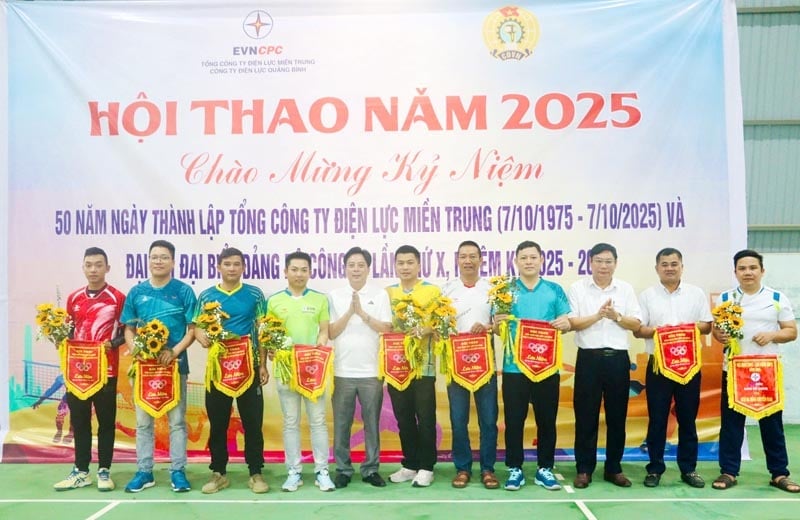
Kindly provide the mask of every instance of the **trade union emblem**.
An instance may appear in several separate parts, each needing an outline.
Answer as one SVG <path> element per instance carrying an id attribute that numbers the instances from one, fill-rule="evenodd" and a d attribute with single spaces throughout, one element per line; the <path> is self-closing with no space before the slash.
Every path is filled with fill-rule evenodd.
<path id="1" fill-rule="evenodd" d="M 523 8 L 515 6 L 507 6 L 490 13 L 485 19 L 482 30 L 483 39 L 493 57 L 503 60 L 521 60 L 531 56 L 540 36 L 540 29 L 536 17 L 530 12 Z"/>

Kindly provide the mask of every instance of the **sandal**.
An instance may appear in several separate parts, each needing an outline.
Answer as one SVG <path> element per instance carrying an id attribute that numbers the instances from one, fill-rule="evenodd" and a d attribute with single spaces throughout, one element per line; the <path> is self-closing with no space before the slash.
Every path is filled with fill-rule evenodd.
<path id="1" fill-rule="evenodd" d="M 486 489 L 497 489 L 500 484 L 494 473 L 491 471 L 486 471 L 482 473 L 481 478 L 483 484 Z"/>
<path id="2" fill-rule="evenodd" d="M 452 486 L 455 488 L 465 488 L 469 482 L 471 478 L 470 473 L 466 471 L 462 470 L 457 472 L 457 474 L 452 481 Z"/>
<path id="3" fill-rule="evenodd" d="M 729 489 L 733 487 L 738 483 L 736 479 L 730 475 L 726 474 L 722 474 L 713 481 L 712 486 L 714 489 L 723 490 Z M 772 485 L 778 485 L 777 483 Z"/>
<path id="4" fill-rule="evenodd" d="M 769 485 L 790 493 L 800 493 L 800 485 L 790 480 L 788 476 L 782 476 L 777 479 L 779 480 L 772 479 Z"/>

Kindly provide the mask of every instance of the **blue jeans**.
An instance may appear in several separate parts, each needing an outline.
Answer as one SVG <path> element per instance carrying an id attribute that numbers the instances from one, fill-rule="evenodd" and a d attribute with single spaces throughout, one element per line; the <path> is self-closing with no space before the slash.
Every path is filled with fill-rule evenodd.
<path id="1" fill-rule="evenodd" d="M 187 433 L 186 429 L 187 383 L 187 374 L 180 374 L 180 386 L 181 398 L 177 406 L 167 412 L 169 427 L 169 439 L 170 467 L 171 471 L 184 470 L 187 463 Z M 152 473 L 154 465 L 154 425 L 155 419 L 137 406 L 135 407 L 137 425 L 136 430 L 136 446 L 138 471 Z"/>
<path id="2" fill-rule="evenodd" d="M 493 375 L 489 382 L 482 386 L 474 393 L 480 436 L 480 466 L 481 472 L 494 471 L 496 456 L 498 429 L 497 425 L 498 415 L 497 376 Z M 447 391 L 450 407 L 450 417 L 452 432 L 452 453 L 453 461 L 457 471 L 467 471 L 471 473 L 472 467 L 472 450 L 470 442 L 468 426 L 470 417 L 470 391 L 455 383 L 447 385 Z"/>

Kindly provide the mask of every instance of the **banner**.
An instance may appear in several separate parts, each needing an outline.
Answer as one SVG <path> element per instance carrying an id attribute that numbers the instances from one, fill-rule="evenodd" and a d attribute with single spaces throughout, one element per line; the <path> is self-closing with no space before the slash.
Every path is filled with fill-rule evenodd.
<path id="1" fill-rule="evenodd" d="M 293 360 L 292 367 L 294 371 L 290 389 L 315 402 L 318 397 L 324 393 L 332 369 L 333 357 L 333 348 L 328 346 L 304 345 L 295 344 L 293 348 Z"/>
<path id="2" fill-rule="evenodd" d="M 659 373 L 671 380 L 681 384 L 686 384 L 699 372 L 702 365 L 701 346 L 700 334 L 696 324 L 686 324 L 682 325 L 660 327 L 655 330 L 654 339 L 654 362 L 653 369 L 655 373 Z"/>
<path id="3" fill-rule="evenodd" d="M 728 367 L 728 399 L 730 408 L 751 418 L 757 420 L 783 410 L 784 406 L 782 368 L 779 358 L 774 355 L 743 355 L 731 357 Z"/>
<path id="4" fill-rule="evenodd" d="M 164 366 L 156 360 L 138 360 L 136 364 L 134 379 L 134 401 L 141 409 L 154 418 L 160 418 L 180 403 L 181 398 L 180 387 L 180 377 L 178 371 L 178 363 L 174 362 L 168 366 Z"/>
<path id="5" fill-rule="evenodd" d="M 520 319 L 517 322 L 517 327 L 513 353 L 516 366 L 533 382 L 539 382 L 558 372 L 562 366 L 562 355 L 561 332 L 553 327 L 548 322 L 536 320 Z"/>
<path id="6" fill-rule="evenodd" d="M 230 397 L 235 398 L 243 394 L 251 386 L 254 376 L 254 369 L 253 352 L 250 337 L 246 335 L 240 338 L 222 341 L 223 347 L 217 361 L 212 360 L 210 355 L 206 369 L 208 372 L 210 363 L 218 363 L 220 376 L 218 380 L 211 381 L 217 390 Z"/>
<path id="7" fill-rule="evenodd" d="M 72 340 L 65 341 L 60 353 L 62 357 L 62 368 L 66 390 L 82 400 L 86 400 L 100 390 L 108 382 L 108 363 L 102 342 Z"/>
<path id="8" fill-rule="evenodd" d="M 37 302 L 54 300 L 87 283 L 79 266 L 86 247 L 101 246 L 109 256 L 108 282 L 125 292 L 149 276 L 149 244 L 160 238 L 176 245 L 174 275 L 199 291 L 218 282 L 217 255 L 225 245 L 244 251 L 244 280 L 271 294 L 285 289 L 284 259 L 298 249 L 311 255 L 309 289 L 324 292 L 346 284 L 343 254 L 355 244 L 372 253 L 369 277 L 379 286 L 398 282 L 394 253 L 400 245 L 413 244 L 421 253 L 421 276 L 436 285 L 458 276 L 457 245 L 466 239 L 478 242 L 483 251 L 482 277 L 515 273 L 515 247 L 533 237 L 543 246 L 541 275 L 565 287 L 591 273 L 588 248 L 596 242 L 611 242 L 621 255 L 618 275 L 640 290 L 654 283 L 653 256 L 663 244 L 679 248 L 692 268 L 691 279 L 711 294 L 729 286 L 730 253 L 745 244 L 744 171 L 735 1 L 731 0 L 536 1 L 507 4 L 481 0 L 370 2 L 282 0 L 268 4 L 185 0 L 90 2 L 37 2 L 3 1 L 8 45 L 8 205 L 1 205 L 8 222 L 7 243 L 36 255 L 8 254 L 8 402 L 11 446 L 3 451 L 18 460 L 60 460 L 60 446 L 51 442 L 61 394 L 56 353 L 36 341 L 32 310 Z M 189 348 L 188 428 L 198 435 L 189 442 L 190 456 L 205 457 L 209 427 L 203 404 L 204 349 Z M 132 390 L 121 380 L 116 455 L 132 460 L 135 441 Z M 280 416 L 274 384 L 265 389 L 265 449 L 280 458 Z M 700 411 L 701 442 L 714 442 L 719 389 L 708 388 Z M 562 407 L 569 409 L 576 349 L 570 333 L 563 344 Z M 630 440 L 647 427 L 642 387 L 631 387 Z M 558 414 L 563 456 L 569 456 L 572 427 L 569 413 Z M 632 380 L 644 382 L 643 346 L 635 341 L 633 347 Z M 397 454 L 400 445 L 388 420 L 381 449 Z M 437 384 L 440 417 L 447 417 L 444 382 Z M 720 365 L 712 353 L 702 369 L 720 375 Z M 167 457 L 166 440 L 156 442 L 156 457 Z M 449 445 L 449 424 L 442 424 L 442 447 Z M 130 363 L 123 348 L 120 371 Z"/>
<path id="9" fill-rule="evenodd" d="M 410 363 L 406 357 L 405 340 L 405 334 L 401 333 L 382 333 L 380 337 L 379 362 L 379 377 L 387 382 L 387 384 L 400 391 L 404 390 L 410 385 L 411 381 L 415 376 Z"/>
<path id="10" fill-rule="evenodd" d="M 452 382 L 474 392 L 487 383 L 494 374 L 494 353 L 491 347 L 491 338 L 489 334 L 459 334 L 449 336 L 452 352 L 448 359 L 451 365 Z"/>

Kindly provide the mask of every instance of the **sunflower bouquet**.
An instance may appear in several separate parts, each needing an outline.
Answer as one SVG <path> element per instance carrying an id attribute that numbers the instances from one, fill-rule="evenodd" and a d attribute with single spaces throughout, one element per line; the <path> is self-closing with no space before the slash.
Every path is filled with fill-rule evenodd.
<path id="1" fill-rule="evenodd" d="M 155 360 L 166 344 L 169 336 L 169 331 L 163 323 L 159 319 L 154 319 L 137 328 L 133 341 L 134 346 L 131 352 L 134 361 L 128 373 L 128 377 L 134 377 L 136 369 L 136 360 Z"/>
<path id="2" fill-rule="evenodd" d="M 452 364 L 448 362 L 448 357 L 451 353 L 450 343 L 449 339 L 451 335 L 457 334 L 457 312 L 450 298 L 445 296 L 441 296 L 432 301 L 426 309 L 426 313 L 430 318 L 430 322 L 436 336 L 436 341 L 434 345 L 434 354 L 440 357 L 440 372 L 446 376 L 448 384 L 451 380 L 450 365 Z"/>
<path id="3" fill-rule="evenodd" d="M 225 329 L 223 325 L 225 320 L 229 318 L 229 314 L 222 310 L 221 303 L 217 301 L 211 301 L 203 304 L 200 312 L 195 321 L 197 326 L 205 331 L 207 337 L 209 342 L 209 350 L 207 367 L 206 372 L 206 386 L 209 390 L 211 382 L 219 382 L 222 376 L 221 366 L 220 364 L 222 355 L 226 348 L 224 342 L 226 340 L 239 338 L 239 336 Z"/>
<path id="4" fill-rule="evenodd" d="M 425 306 L 419 305 L 414 301 L 410 294 L 392 301 L 393 321 L 394 328 L 405 334 L 404 343 L 405 356 L 409 363 L 412 372 L 420 376 L 422 367 L 425 361 L 425 354 L 420 340 L 422 327 L 428 322 L 428 316 L 425 310 Z"/>
<path id="5" fill-rule="evenodd" d="M 260 346 L 264 348 L 273 358 L 275 372 L 282 384 L 288 385 L 292 377 L 292 360 L 293 342 L 286 329 L 283 320 L 272 314 L 267 314 L 258 320 L 258 339 Z"/>
<path id="6" fill-rule="evenodd" d="M 511 311 L 516 298 L 516 277 L 507 274 L 489 278 L 490 287 L 488 295 L 488 302 L 492 309 L 493 315 L 507 315 L 507 319 L 503 321 L 499 324 L 499 335 L 505 350 L 510 350 L 512 347 L 512 340 L 509 328 L 509 322 L 515 319 Z"/>
<path id="7" fill-rule="evenodd" d="M 56 347 L 60 349 L 65 340 L 68 339 L 73 328 L 73 324 L 65 309 L 57 307 L 50 303 L 41 304 L 36 307 L 37 313 L 35 318 L 35 322 L 38 328 L 37 335 L 37 339 L 44 338 L 53 343 Z"/>
<path id="8" fill-rule="evenodd" d="M 742 307 L 737 303 L 730 301 L 726 301 L 715 307 L 712 311 L 712 315 L 714 319 L 714 325 L 728 335 L 729 339 L 727 345 L 729 356 L 737 355 L 742 351 L 738 340 L 743 338 L 742 328 L 744 323 L 742 317 Z"/>

